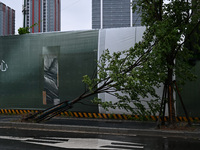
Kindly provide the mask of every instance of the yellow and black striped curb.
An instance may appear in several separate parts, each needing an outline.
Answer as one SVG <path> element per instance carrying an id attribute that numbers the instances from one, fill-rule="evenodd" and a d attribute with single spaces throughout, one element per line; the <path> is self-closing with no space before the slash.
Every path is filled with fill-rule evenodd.
<path id="1" fill-rule="evenodd" d="M 79 112 L 72 112 L 66 111 L 59 114 L 62 116 L 70 117 L 81 118 L 88 118 L 105 119 L 110 119 L 127 120 L 151 120 L 155 121 L 158 120 L 158 116 L 143 116 L 141 117 L 137 115 L 118 114 L 113 114 L 97 113 Z M 12 115 L 16 115 L 34 113 L 38 112 L 40 110 L 36 110 L 18 109 L 0 109 L 0 114 Z M 179 116 L 175 118 L 177 122 L 182 122 L 182 121 L 186 122 L 188 118 Z M 198 122 L 200 121 L 200 117 L 189 117 L 190 121 L 194 122 Z M 164 117 L 164 120 L 167 121 L 168 119 L 168 117 Z"/>

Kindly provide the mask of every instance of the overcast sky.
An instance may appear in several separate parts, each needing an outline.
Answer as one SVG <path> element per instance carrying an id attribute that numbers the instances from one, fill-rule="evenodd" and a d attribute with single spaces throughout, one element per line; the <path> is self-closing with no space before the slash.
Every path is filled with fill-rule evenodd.
<path id="1" fill-rule="evenodd" d="M 77 30 L 90 29 L 91 29 L 92 24 L 91 21 L 92 15 L 91 8 L 91 4 L 92 4 L 91 0 L 61 0 L 61 31 Z M 18 28 L 23 26 L 23 20 L 22 9 L 22 5 L 24 0 L 0 0 L 0 2 L 1 2 L 5 4 L 15 10 L 15 16 L 16 14 L 15 23 L 16 23 L 15 28 L 15 32 L 17 33 Z"/>

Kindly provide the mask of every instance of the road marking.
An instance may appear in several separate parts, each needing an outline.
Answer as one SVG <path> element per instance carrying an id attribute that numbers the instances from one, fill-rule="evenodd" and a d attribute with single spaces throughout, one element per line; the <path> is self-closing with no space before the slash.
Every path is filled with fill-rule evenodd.
<path id="1" fill-rule="evenodd" d="M 22 137 L 4 136 L 0 136 L 0 139 L 13 140 L 21 141 L 22 142 L 27 143 L 40 145 L 47 146 L 55 147 L 59 148 L 82 149 L 88 150 L 91 149 L 106 150 L 116 150 L 121 149 L 119 150 L 136 149 L 144 149 L 144 144 L 140 143 L 126 142 L 122 142 L 110 140 L 103 139 L 87 138 L 71 138 L 53 137 L 44 137 L 38 138 L 26 137 Z"/>

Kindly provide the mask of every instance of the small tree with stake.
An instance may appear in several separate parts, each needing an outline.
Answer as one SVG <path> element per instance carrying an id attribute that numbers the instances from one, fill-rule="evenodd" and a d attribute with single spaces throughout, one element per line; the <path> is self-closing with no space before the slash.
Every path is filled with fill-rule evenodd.
<path id="1" fill-rule="evenodd" d="M 191 42 L 191 38 L 199 39 L 199 35 L 195 35 L 195 31 L 199 30 L 200 26 L 199 9 L 200 11 L 200 2 L 196 0 L 188 1 L 190 0 L 170 0 L 166 3 L 162 0 L 138 0 L 136 5 L 132 8 L 138 8 L 141 13 L 142 11 L 142 20 L 143 24 L 147 27 L 146 32 L 148 32 L 150 37 L 147 41 L 150 43 L 157 42 L 153 49 L 149 61 L 148 59 L 149 67 L 147 64 L 147 72 L 155 71 L 155 77 L 157 73 L 157 78 L 154 82 L 159 82 L 164 84 L 163 95 L 160 108 L 160 116 L 164 116 L 166 103 L 168 104 L 169 125 L 175 126 L 176 121 L 175 117 L 174 98 L 174 88 L 178 90 L 177 84 L 173 79 L 175 75 L 179 77 L 179 83 L 183 82 L 187 79 L 194 79 L 195 77 L 191 72 L 191 65 L 188 63 L 190 58 L 194 57 L 193 49 L 188 49 L 190 48 L 186 45 Z M 187 112 L 184 105 L 183 106 L 187 119 L 190 126 L 190 123 Z M 199 49 L 199 43 L 192 43 L 195 45 L 197 52 Z M 183 102 L 180 96 L 180 93 L 178 92 L 182 105 Z"/>
<path id="2" fill-rule="evenodd" d="M 143 36 L 143 40 L 138 43 L 132 48 L 123 51 L 110 54 L 108 50 L 105 50 L 98 62 L 97 78 L 91 78 L 86 75 L 83 77 L 83 81 L 87 86 L 87 90 L 75 99 L 70 101 L 65 101 L 53 107 L 25 118 L 24 120 L 33 120 L 37 122 L 42 120 L 49 119 L 61 112 L 70 108 L 75 103 L 94 94 L 101 93 L 107 93 L 115 96 L 120 100 L 117 102 L 103 102 L 97 98 L 92 101 L 99 104 L 104 108 L 117 108 L 124 109 L 134 114 L 147 115 L 152 114 L 154 115 L 160 109 L 160 116 L 164 116 L 166 104 L 168 104 L 169 125 L 175 126 L 176 122 L 175 118 L 174 97 L 174 85 L 173 80 L 175 75 L 180 77 L 179 83 L 183 83 L 187 79 L 194 79 L 195 77 L 191 71 L 192 66 L 188 62 L 194 55 L 193 51 L 186 46 L 190 42 L 191 37 L 198 39 L 199 35 L 195 36 L 195 32 L 200 26 L 200 2 L 196 0 L 191 1 L 187 0 L 172 0 L 165 3 L 161 0 L 137 0 L 133 6 L 133 11 L 140 11 L 142 18 L 142 24 L 147 27 Z M 152 96 L 152 100 L 147 102 L 149 106 L 150 110 L 145 109 L 144 104 L 141 100 L 141 98 L 149 97 L 150 94 Z M 162 83 L 164 85 L 163 98 L 159 97 L 155 91 L 155 87 L 159 88 Z M 193 43 L 198 50 L 199 48 L 198 43 Z M 161 106 L 158 100 L 161 99 Z"/>

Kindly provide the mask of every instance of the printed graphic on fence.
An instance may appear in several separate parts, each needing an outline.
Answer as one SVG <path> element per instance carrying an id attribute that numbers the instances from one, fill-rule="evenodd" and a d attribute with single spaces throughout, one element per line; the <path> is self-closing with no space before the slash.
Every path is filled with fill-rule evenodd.
<path id="1" fill-rule="evenodd" d="M 0 71 L 4 72 L 7 71 L 8 67 L 8 66 L 4 60 L 1 60 L 0 69 Z"/>
<path id="2" fill-rule="evenodd" d="M 52 46 L 48 47 L 43 47 L 43 51 L 44 67 L 44 84 L 43 99 L 43 103 L 44 105 L 49 104 L 53 104 L 55 105 L 60 103 L 59 94 L 58 95 L 59 90 L 58 89 L 59 85 L 58 68 L 58 57 L 60 49 L 60 47 L 58 46 Z"/>

